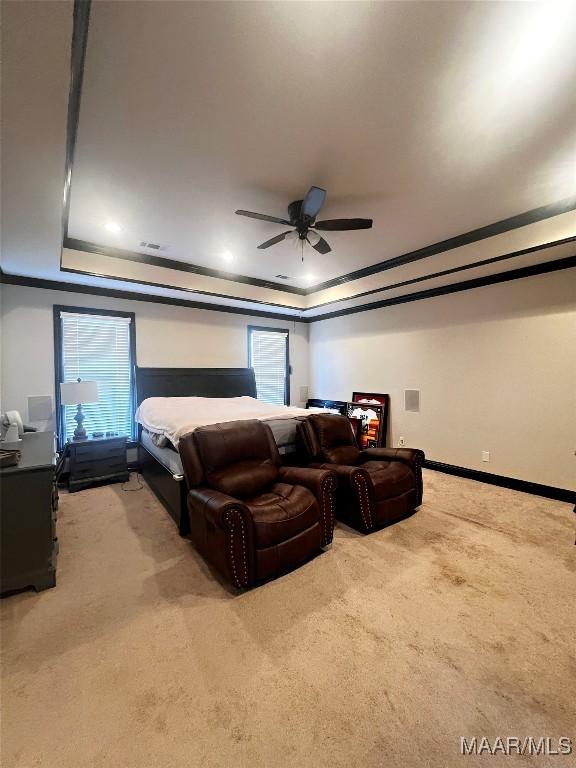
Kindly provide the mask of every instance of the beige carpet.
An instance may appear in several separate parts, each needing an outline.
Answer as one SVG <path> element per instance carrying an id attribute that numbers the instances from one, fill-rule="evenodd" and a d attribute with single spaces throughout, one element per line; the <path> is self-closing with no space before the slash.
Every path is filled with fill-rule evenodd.
<path id="1" fill-rule="evenodd" d="M 427 471 L 425 479 L 425 504 L 413 518 L 367 537 L 337 526 L 333 548 L 297 571 L 250 592 L 235 596 L 216 580 L 188 542 L 179 538 L 170 519 L 147 488 L 130 494 L 113 485 L 62 497 L 58 527 L 61 546 L 57 588 L 40 594 L 26 593 L 3 599 L 2 768 L 169 768 L 382 767 L 503 765 L 568 766 L 570 757 L 460 757 L 460 736 L 575 736 L 575 579 L 574 516 L 572 506 Z"/>

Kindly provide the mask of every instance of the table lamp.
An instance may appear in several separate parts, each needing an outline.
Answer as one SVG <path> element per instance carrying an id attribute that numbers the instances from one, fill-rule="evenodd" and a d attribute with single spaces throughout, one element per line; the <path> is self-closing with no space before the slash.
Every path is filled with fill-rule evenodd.
<path id="1" fill-rule="evenodd" d="M 61 402 L 62 405 L 77 405 L 77 411 L 74 419 L 78 425 L 73 434 L 73 440 L 86 440 L 87 434 L 83 426 L 84 416 L 82 409 L 82 404 L 94 403 L 98 401 L 98 384 L 94 381 L 82 381 L 79 377 L 76 382 L 64 382 L 60 384 Z"/>

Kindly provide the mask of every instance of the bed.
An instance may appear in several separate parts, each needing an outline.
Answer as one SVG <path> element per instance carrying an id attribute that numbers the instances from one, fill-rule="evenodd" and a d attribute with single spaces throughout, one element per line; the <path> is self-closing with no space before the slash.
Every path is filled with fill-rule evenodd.
<path id="1" fill-rule="evenodd" d="M 194 368 L 186 369 L 164 368 L 136 368 L 136 380 L 139 427 L 138 458 L 141 474 L 162 502 L 175 522 L 182 536 L 188 535 L 187 488 L 177 447 L 178 437 L 194 428 L 194 416 L 179 421 L 175 416 L 181 406 L 190 405 L 189 401 L 178 401 L 174 398 L 216 398 L 215 402 L 207 401 L 203 423 L 259 417 L 255 415 L 255 409 L 265 411 L 262 417 L 270 426 L 279 449 L 287 463 L 297 463 L 295 437 L 297 420 L 307 413 L 302 409 L 288 409 L 283 406 L 273 408 L 256 401 L 256 384 L 253 370 L 248 368 Z M 160 408 L 165 397 L 175 399 L 164 402 L 164 411 Z M 210 413 L 214 414 L 212 422 Z"/>

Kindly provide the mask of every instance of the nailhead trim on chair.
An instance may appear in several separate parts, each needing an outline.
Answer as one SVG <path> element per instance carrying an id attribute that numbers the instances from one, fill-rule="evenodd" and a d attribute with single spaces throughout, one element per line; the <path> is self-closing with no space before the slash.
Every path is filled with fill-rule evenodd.
<path id="1" fill-rule="evenodd" d="M 247 558 L 246 546 L 245 529 L 243 519 L 241 515 L 239 515 L 240 523 L 240 527 L 242 538 L 243 562 L 244 578 L 244 582 L 246 586 L 248 583 Z"/>
<path id="2" fill-rule="evenodd" d="M 416 458 L 414 467 L 416 484 L 416 507 L 418 507 L 422 504 L 423 496 L 422 465 L 423 463 L 419 456 L 418 458 Z"/>
<path id="3" fill-rule="evenodd" d="M 334 522 L 333 499 L 332 493 L 335 490 L 336 484 L 333 477 L 330 477 L 322 483 L 322 502 L 321 506 L 324 523 L 324 545 L 328 545 L 332 541 L 334 528 Z M 329 522 L 326 518 L 326 507 L 328 508 L 329 518 Z M 328 521 L 330 524 L 330 530 L 328 530 Z"/>
<path id="4" fill-rule="evenodd" d="M 244 583 L 241 583 L 237 573 L 236 568 L 234 549 L 234 537 L 235 525 L 231 515 L 237 510 L 231 510 L 225 514 L 225 519 L 230 529 L 230 559 L 235 583 L 238 588 L 248 585 L 248 581 L 245 534 L 242 516 L 237 512 L 240 525 L 240 530 L 242 538 L 243 563 L 244 577 Z"/>
<path id="5" fill-rule="evenodd" d="M 327 524 L 325 512 L 325 487 L 326 483 L 324 482 L 322 485 L 322 496 L 320 506 L 322 516 L 323 526 L 322 524 L 323 534 L 323 543 L 326 544 L 327 542 L 327 530 L 326 532 Z"/>
<path id="6" fill-rule="evenodd" d="M 364 524 L 367 530 L 373 528 L 373 526 L 370 509 L 370 502 L 367 485 L 364 477 L 358 472 L 354 474 L 354 484 L 358 491 L 360 510 Z M 366 505 L 366 509 L 364 509 L 364 501 Z M 369 518 L 367 523 L 366 515 Z"/>

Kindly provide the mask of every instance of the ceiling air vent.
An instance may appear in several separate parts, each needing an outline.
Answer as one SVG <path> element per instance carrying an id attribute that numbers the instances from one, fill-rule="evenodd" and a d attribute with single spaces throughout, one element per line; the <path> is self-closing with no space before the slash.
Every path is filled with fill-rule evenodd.
<path id="1" fill-rule="evenodd" d="M 282 274 L 278 274 L 274 277 L 281 279 L 286 280 L 290 279 L 290 277 Z"/>
<path id="2" fill-rule="evenodd" d="M 145 241 L 141 241 L 140 243 L 140 247 L 146 248 L 154 250 L 161 250 L 163 251 L 167 250 L 167 246 Z"/>

